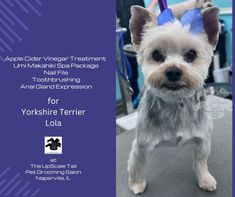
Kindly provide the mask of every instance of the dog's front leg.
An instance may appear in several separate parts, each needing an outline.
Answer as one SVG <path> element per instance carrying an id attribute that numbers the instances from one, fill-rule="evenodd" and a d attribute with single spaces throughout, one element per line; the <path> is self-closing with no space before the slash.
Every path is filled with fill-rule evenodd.
<path id="1" fill-rule="evenodd" d="M 207 160 L 210 153 L 211 143 L 210 137 L 206 138 L 208 139 L 197 138 L 196 141 L 195 153 L 194 162 L 194 168 L 198 183 L 200 188 L 201 188 L 207 191 L 212 191 L 216 190 L 217 184 L 216 180 L 215 179 L 210 173 L 208 170 Z"/>
<path id="2" fill-rule="evenodd" d="M 144 169 L 146 162 L 147 158 L 147 150 L 146 146 L 142 145 L 139 145 L 136 139 L 133 142 L 131 151 L 129 157 L 128 164 L 129 182 L 129 186 L 132 191 L 136 194 L 143 193 L 145 189 L 146 185 L 146 182 L 144 174 Z"/>

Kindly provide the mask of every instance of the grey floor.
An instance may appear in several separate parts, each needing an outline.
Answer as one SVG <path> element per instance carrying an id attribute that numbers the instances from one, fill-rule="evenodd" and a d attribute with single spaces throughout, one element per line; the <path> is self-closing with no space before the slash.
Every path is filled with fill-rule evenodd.
<path id="1" fill-rule="evenodd" d="M 181 147 L 161 147 L 155 150 L 151 156 L 148 164 L 146 168 L 147 189 L 144 193 L 137 196 L 146 197 L 207 197 L 211 196 L 216 197 L 232 197 L 232 111 L 225 111 L 224 117 L 214 120 L 214 129 L 212 137 L 212 152 L 209 158 L 209 171 L 216 177 L 218 184 L 218 189 L 212 193 L 205 192 L 198 188 L 197 184 L 192 172 L 192 155 L 191 146 L 189 145 Z M 134 138 L 134 131 L 128 131 L 117 136 L 117 168 L 117 179 L 116 177 L 117 184 L 116 197 L 134 197 L 135 195 L 129 190 L 128 186 L 127 165 L 127 161 L 132 141 Z"/>

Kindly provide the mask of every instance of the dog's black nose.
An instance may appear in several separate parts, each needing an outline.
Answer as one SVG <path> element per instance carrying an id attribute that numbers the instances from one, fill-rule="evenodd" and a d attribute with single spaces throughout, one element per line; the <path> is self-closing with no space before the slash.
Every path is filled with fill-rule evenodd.
<path id="1" fill-rule="evenodd" d="M 173 81 L 174 82 L 180 80 L 182 73 L 182 72 L 179 68 L 175 67 L 170 67 L 172 68 L 168 68 L 165 73 L 166 76 L 169 81 Z"/>

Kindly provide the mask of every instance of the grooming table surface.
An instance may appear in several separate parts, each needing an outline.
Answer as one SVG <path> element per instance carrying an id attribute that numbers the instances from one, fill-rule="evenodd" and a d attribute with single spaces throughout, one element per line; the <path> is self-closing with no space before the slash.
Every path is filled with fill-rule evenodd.
<path id="1" fill-rule="evenodd" d="M 201 190 L 197 185 L 192 169 L 192 151 L 191 144 L 180 147 L 160 147 L 154 151 L 149 158 L 149 161 L 146 167 L 146 173 L 147 187 L 144 193 L 137 196 L 146 197 L 213 197 L 232 197 L 232 111 L 225 109 L 223 113 L 223 117 L 214 120 L 214 128 L 212 136 L 212 151 L 208 163 L 211 174 L 214 175 L 217 180 L 218 186 L 216 191 L 211 193 Z M 134 197 L 136 196 L 129 190 L 128 185 L 127 162 L 132 142 L 133 141 L 135 132 L 131 130 L 117 136 L 117 142 L 116 146 L 117 150 L 117 164 L 116 168 L 117 172 L 117 187 L 116 191 L 117 197 Z M 231 101 L 223 99 L 218 99 L 226 105 L 231 105 Z"/>

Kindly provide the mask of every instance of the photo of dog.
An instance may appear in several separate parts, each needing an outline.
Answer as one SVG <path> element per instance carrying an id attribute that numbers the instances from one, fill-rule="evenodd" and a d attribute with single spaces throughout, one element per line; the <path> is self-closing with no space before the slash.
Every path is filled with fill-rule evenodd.
<path id="1" fill-rule="evenodd" d="M 144 87 L 138 111 L 138 118 L 136 130 L 136 136 L 133 142 L 128 161 L 129 187 L 134 194 L 139 194 L 144 192 L 146 187 L 146 178 L 144 172 L 148 154 L 158 147 L 163 145 L 172 146 L 182 145 L 192 143 L 194 147 L 194 155 L 193 168 L 199 187 L 204 190 L 212 192 L 217 189 L 217 183 L 214 177 L 210 174 L 207 163 L 211 148 L 211 142 L 212 122 L 207 116 L 205 111 L 207 103 L 205 94 L 203 88 L 204 82 L 208 75 L 208 69 L 211 63 L 214 50 L 218 41 L 219 27 L 219 8 L 213 7 L 210 1 L 192 0 L 170 7 L 176 19 L 163 25 L 157 24 L 155 15 L 144 8 L 139 6 L 131 6 L 131 12 L 130 29 L 133 44 L 135 48 L 137 55 L 138 64 L 142 66 L 142 70 L 144 77 Z M 203 28 L 202 32 L 192 32 L 189 25 L 183 25 L 179 20 L 184 12 L 194 8 L 201 8 L 201 13 Z"/>

